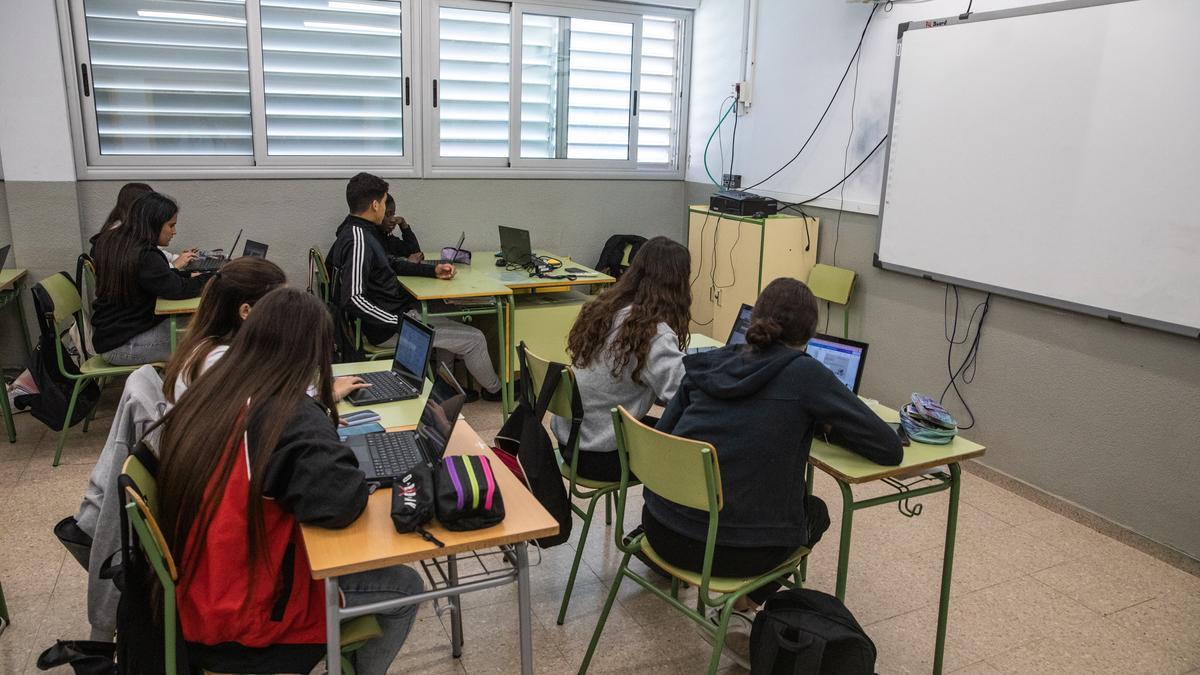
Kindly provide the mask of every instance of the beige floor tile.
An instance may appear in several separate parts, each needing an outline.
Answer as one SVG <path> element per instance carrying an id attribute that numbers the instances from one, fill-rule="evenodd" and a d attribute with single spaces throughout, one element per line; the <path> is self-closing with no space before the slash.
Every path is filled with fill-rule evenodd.
<path id="1" fill-rule="evenodd" d="M 877 651 L 876 671 L 880 673 L 930 673 L 933 665 L 936 634 L 936 608 L 925 608 L 863 627 L 875 644 Z M 944 655 L 943 670 L 949 671 L 966 666 L 981 659 L 979 655 L 967 652 L 952 644 L 947 644 Z"/>
<path id="2" fill-rule="evenodd" d="M 400 653 L 388 672 L 397 675 L 404 673 L 428 673 L 440 675 L 444 673 L 464 673 L 459 660 L 452 657 L 449 635 L 437 617 L 423 617 L 416 621 Z"/>
<path id="3" fill-rule="evenodd" d="M 1001 526 L 989 533 L 971 532 L 956 542 L 954 563 L 952 592 L 958 594 L 975 591 L 1008 581 L 1067 562 L 1067 555 L 1060 550 L 1014 527 Z M 944 548 L 940 546 L 917 553 L 914 557 L 929 570 L 936 573 L 939 580 L 944 558 Z"/>
<path id="4" fill-rule="evenodd" d="M 1125 629 L 1130 635 L 1180 655 L 1190 667 L 1200 666 L 1200 595 L 1179 595 L 1171 597 L 1162 597 L 1125 609 L 1110 616 L 1111 620 Z"/>
<path id="5" fill-rule="evenodd" d="M 1161 594 L 1161 589 L 1153 580 L 1141 575 L 1126 575 L 1109 573 L 1100 563 L 1081 560 L 1066 563 L 1034 573 L 1033 578 L 1061 592 L 1096 612 L 1107 615 L 1157 597 Z"/>
<path id="6" fill-rule="evenodd" d="M 1018 526 L 1040 520 L 1044 520 L 1055 514 L 1051 511 L 970 473 L 963 472 L 962 500 L 1011 525 Z"/>
<path id="7" fill-rule="evenodd" d="M 1105 674 L 1110 673 L 1158 675 L 1167 675 L 1185 672 L 1189 667 L 1187 662 L 1178 655 L 1150 644 L 1108 619 L 1102 619 L 1073 627 L 1055 636 L 1029 643 L 988 659 L 989 664 L 1005 673 L 1053 673 L 1060 672 Z"/>
<path id="8" fill-rule="evenodd" d="M 12 622 L 0 636 L 0 673 L 21 673 L 36 649 L 39 653 L 44 647 L 37 644 L 36 639 L 49 604 L 50 593 L 38 595 L 10 596 L 6 583 L 5 591 L 8 608 Z"/>
<path id="9" fill-rule="evenodd" d="M 980 661 L 960 669 L 949 671 L 952 675 L 991 675 L 1000 673 L 1001 671 L 988 664 L 986 661 Z"/>

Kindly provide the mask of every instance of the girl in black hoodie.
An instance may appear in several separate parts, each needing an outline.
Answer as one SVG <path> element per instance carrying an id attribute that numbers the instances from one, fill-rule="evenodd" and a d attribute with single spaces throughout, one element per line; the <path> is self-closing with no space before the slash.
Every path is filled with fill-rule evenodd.
<path id="1" fill-rule="evenodd" d="M 800 547 L 812 548 L 830 524 L 825 502 L 805 493 L 805 470 L 813 437 L 818 434 L 879 464 L 898 465 L 903 458 L 900 438 L 824 366 L 802 350 L 815 333 L 818 313 L 816 299 L 801 281 L 785 278 L 773 281 L 763 290 L 753 312 L 745 344 L 684 357 L 685 375 L 675 398 L 669 403 L 657 428 L 668 433 L 709 443 L 717 450 L 725 505 L 720 516 L 712 568 L 713 576 L 748 577 L 766 573 L 790 557 Z M 676 566 L 699 572 L 702 567 L 709 514 L 668 501 L 646 489 L 643 519 L 646 535 L 657 553 Z M 752 610 L 779 587 L 769 585 L 750 594 L 737 609 Z"/>

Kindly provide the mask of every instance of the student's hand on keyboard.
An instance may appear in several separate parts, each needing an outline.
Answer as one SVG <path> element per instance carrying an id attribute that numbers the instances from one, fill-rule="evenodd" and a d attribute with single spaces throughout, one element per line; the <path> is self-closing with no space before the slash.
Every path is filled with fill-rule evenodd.
<path id="1" fill-rule="evenodd" d="M 180 253 L 176 260 L 172 263 L 176 269 L 183 269 L 198 256 L 195 249 L 189 249 Z"/>
<path id="2" fill-rule="evenodd" d="M 333 385 L 333 393 L 336 401 L 340 401 L 355 391 L 361 389 L 370 387 L 371 385 L 358 376 L 343 376 L 335 378 Z"/>

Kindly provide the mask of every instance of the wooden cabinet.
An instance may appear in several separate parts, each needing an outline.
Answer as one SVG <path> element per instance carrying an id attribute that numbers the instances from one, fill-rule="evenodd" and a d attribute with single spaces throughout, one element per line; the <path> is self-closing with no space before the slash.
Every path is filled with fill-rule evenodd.
<path id="1" fill-rule="evenodd" d="M 819 226 L 818 219 L 787 215 L 780 215 L 763 218 L 738 217 L 709 211 L 706 206 L 698 205 L 689 208 L 688 247 L 691 255 L 692 273 L 692 331 L 722 340 L 727 337 L 742 304 L 754 304 L 762 288 L 776 278 L 789 277 L 805 280 L 816 261 Z"/>

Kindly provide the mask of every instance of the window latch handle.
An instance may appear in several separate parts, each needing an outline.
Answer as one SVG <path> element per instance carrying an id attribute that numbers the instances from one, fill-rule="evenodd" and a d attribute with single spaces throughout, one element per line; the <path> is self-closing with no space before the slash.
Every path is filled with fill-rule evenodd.
<path id="1" fill-rule="evenodd" d="M 83 91 L 83 95 L 86 97 L 91 97 L 91 88 L 89 78 L 88 67 L 86 63 L 80 63 L 81 75 L 81 79 Z"/>
<path id="2" fill-rule="evenodd" d="M 439 99 L 438 80 L 433 78 L 432 84 L 433 106 L 435 108 L 437 108 L 439 104 Z"/>

